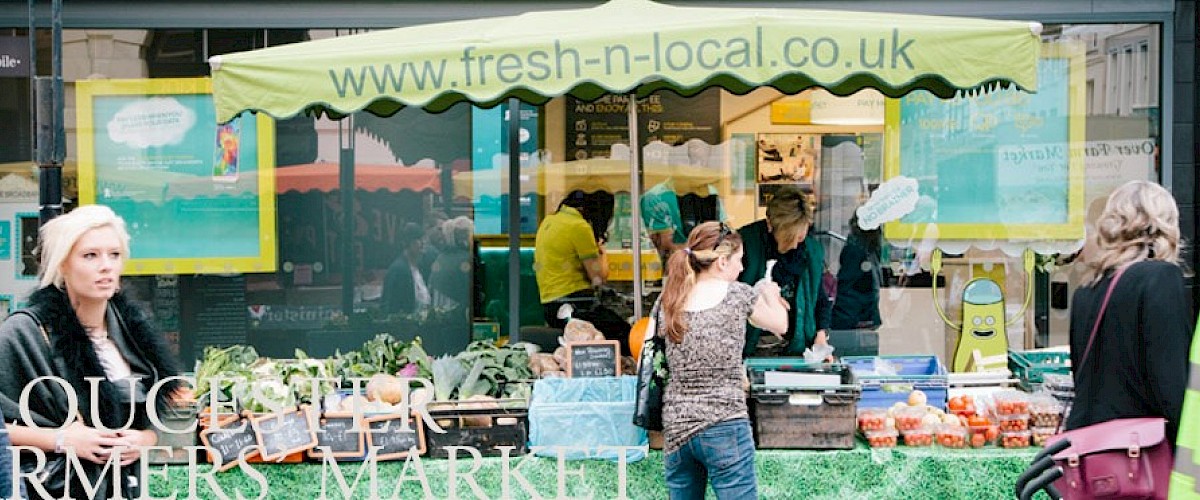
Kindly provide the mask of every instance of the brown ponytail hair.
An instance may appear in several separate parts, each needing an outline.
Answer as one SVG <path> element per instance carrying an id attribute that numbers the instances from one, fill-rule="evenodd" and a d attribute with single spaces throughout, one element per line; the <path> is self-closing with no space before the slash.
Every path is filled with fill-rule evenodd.
<path id="1" fill-rule="evenodd" d="M 722 222 L 706 222 L 697 226 L 691 233 L 686 245 L 674 251 L 668 260 L 668 276 L 660 299 L 664 325 L 668 340 L 677 344 L 681 343 L 687 326 L 683 309 L 686 301 L 696 282 L 697 274 L 706 270 L 720 257 L 733 255 L 742 247 L 741 236 Z"/>

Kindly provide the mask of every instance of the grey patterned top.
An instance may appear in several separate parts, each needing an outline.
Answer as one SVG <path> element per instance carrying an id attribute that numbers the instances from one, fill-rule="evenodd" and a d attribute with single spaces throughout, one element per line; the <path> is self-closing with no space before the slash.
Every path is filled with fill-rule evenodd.
<path id="1" fill-rule="evenodd" d="M 737 418 L 748 418 L 745 393 L 742 387 L 743 377 L 742 351 L 745 341 L 746 324 L 757 295 L 751 286 L 739 282 L 731 282 L 724 298 L 716 306 L 699 311 L 684 311 L 688 328 L 680 345 L 667 340 L 666 356 L 669 369 L 669 377 L 663 402 L 664 452 L 674 452 L 696 434 L 713 424 Z M 657 323 L 663 325 L 661 313 Z"/>

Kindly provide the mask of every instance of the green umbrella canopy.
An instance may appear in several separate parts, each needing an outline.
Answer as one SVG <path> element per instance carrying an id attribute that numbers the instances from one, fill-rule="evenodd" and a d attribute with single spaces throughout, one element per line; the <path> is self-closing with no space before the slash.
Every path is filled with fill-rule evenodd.
<path id="1" fill-rule="evenodd" d="M 385 117 L 405 106 L 419 106 L 436 113 L 464 100 L 488 107 L 513 96 L 536 105 L 556 96 L 572 95 L 588 101 L 608 93 L 647 93 L 668 88 L 686 96 L 715 85 L 739 94 L 767 85 L 791 94 L 817 85 L 843 96 L 870 86 L 894 98 L 916 89 L 927 89 L 940 97 L 999 84 L 1035 91 L 1040 27 L 1037 23 L 881 13 L 787 9 L 676 7 L 643 0 L 614 0 L 594 8 L 531 12 L 519 15 L 406 27 L 211 57 L 217 119 L 224 122 L 249 109 L 284 119 L 306 110 L 340 116 L 362 109 Z"/>

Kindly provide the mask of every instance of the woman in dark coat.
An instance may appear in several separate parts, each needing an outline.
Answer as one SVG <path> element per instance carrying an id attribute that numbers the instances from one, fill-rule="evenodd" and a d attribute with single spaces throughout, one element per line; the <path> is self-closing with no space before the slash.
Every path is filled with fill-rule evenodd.
<path id="1" fill-rule="evenodd" d="M 1071 306 L 1070 344 L 1075 388 L 1074 404 L 1065 423 L 1068 430 L 1121 418 L 1138 417 L 1165 417 L 1168 440 L 1174 443 L 1179 427 L 1181 410 L 1188 378 L 1188 357 L 1195 317 L 1179 263 L 1180 244 L 1179 211 L 1171 194 L 1159 185 L 1144 181 L 1133 181 L 1120 187 L 1111 194 L 1088 242 L 1089 283 L 1075 292 Z M 1106 308 L 1090 352 L 1084 357 L 1093 327 L 1098 319 L 1100 306 L 1116 271 L 1123 267 L 1125 271 L 1119 279 Z"/>
<path id="2" fill-rule="evenodd" d="M 859 227 L 857 214 L 850 219 L 849 237 L 839 257 L 839 269 L 837 275 L 838 288 L 832 314 L 832 329 L 843 330 L 862 328 L 875 329 L 881 324 L 879 309 L 879 292 L 882 280 L 882 273 L 880 255 L 882 241 L 879 229 L 865 230 Z"/>
<path id="3" fill-rule="evenodd" d="M 0 328 L 0 411 L 13 422 L 8 425 L 12 444 L 37 448 L 47 455 L 47 466 L 36 476 L 43 480 L 26 484 L 30 496 L 88 498 L 76 473 L 69 484 L 63 484 L 64 455 L 76 454 L 91 483 L 100 485 L 93 498 L 130 497 L 138 496 L 137 464 L 141 450 L 158 442 L 148 415 L 151 404 L 161 417 L 181 384 L 175 379 L 164 381 L 154 394 L 149 391 L 155 384 L 178 374 L 177 363 L 164 342 L 137 308 L 119 292 L 120 277 L 130 244 L 123 220 L 105 206 L 84 206 L 48 222 L 41 230 L 41 288 L 31 295 L 28 308 L 11 315 Z M 49 375 L 66 381 L 79 407 L 69 409 L 67 387 L 50 381 L 33 385 L 27 405 L 19 406 L 21 392 L 31 381 Z M 120 464 L 122 483 L 116 486 L 102 470 Z M 87 378 L 99 379 L 98 409 L 91 406 L 92 390 Z M 35 457 L 21 454 L 22 466 L 33 467 Z"/>

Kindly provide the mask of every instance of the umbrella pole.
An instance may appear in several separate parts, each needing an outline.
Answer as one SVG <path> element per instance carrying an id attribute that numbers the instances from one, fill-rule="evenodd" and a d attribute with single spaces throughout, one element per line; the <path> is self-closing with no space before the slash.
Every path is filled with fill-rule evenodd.
<path id="1" fill-rule="evenodd" d="M 630 162 L 630 192 L 633 280 L 633 289 L 634 301 L 633 308 L 634 318 L 642 318 L 642 295 L 643 287 L 642 278 L 640 230 L 640 206 L 641 182 L 640 167 L 642 152 L 638 135 L 639 128 L 638 124 L 637 99 L 637 92 L 630 92 L 629 97 L 628 112 L 629 116 Z"/>
<path id="2" fill-rule="evenodd" d="M 509 304 L 509 322 L 508 331 L 510 344 L 521 340 L 519 335 L 521 302 L 520 285 L 520 244 L 521 226 L 520 222 L 521 210 L 520 201 L 521 197 L 520 170 L 520 99 L 510 98 L 508 102 L 508 145 L 509 170 L 508 183 L 508 234 L 509 260 L 508 264 Z"/>
<path id="3" fill-rule="evenodd" d="M 356 282 L 355 275 L 356 264 L 353 260 L 354 250 L 354 230 L 355 226 L 354 211 L 355 179 L 355 130 L 353 112 L 338 122 L 340 147 L 339 152 L 339 184 L 341 203 L 343 209 L 342 220 L 341 256 L 342 288 L 342 312 L 348 318 L 353 317 Z"/>

